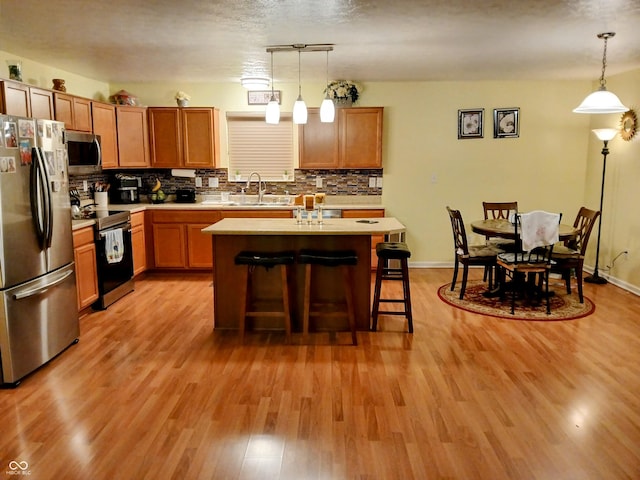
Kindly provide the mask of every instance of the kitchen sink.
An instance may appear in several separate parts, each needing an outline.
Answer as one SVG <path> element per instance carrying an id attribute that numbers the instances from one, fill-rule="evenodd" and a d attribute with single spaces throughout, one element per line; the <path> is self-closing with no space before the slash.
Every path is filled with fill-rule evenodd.
<path id="1" fill-rule="evenodd" d="M 288 206 L 293 205 L 292 196 L 286 195 L 266 195 L 261 202 L 258 199 L 257 195 L 246 195 L 243 199 L 241 195 L 231 195 L 228 200 L 222 200 L 221 195 L 205 195 L 201 205 L 238 206 L 247 207 L 265 207 Z"/>

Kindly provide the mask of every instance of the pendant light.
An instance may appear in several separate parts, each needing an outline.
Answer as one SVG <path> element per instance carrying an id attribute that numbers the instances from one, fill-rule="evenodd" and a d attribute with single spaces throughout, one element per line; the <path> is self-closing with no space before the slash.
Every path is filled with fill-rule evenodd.
<path id="1" fill-rule="evenodd" d="M 274 93 L 273 74 L 273 50 L 271 53 L 271 96 L 270 100 L 267 105 L 266 109 L 265 118 L 266 123 L 271 124 L 279 124 L 280 116 L 280 107 Z"/>
<path id="2" fill-rule="evenodd" d="M 299 62 L 299 95 L 294 105 L 293 112 L 293 122 L 296 124 L 307 124 L 307 108 L 305 103 L 301 95 L 301 68 L 300 57 L 301 53 L 299 48 L 298 50 Z"/>
<path id="3" fill-rule="evenodd" d="M 624 106 L 615 94 L 606 90 L 605 72 L 606 62 L 607 40 L 615 36 L 615 32 L 605 32 L 597 35 L 597 37 L 604 40 L 604 48 L 602 64 L 602 73 L 600 79 L 600 88 L 586 97 L 582 103 L 572 111 L 575 113 L 601 114 L 612 113 L 623 113 L 629 110 L 626 106 Z"/>
<path id="4" fill-rule="evenodd" d="M 335 106 L 333 100 L 329 96 L 328 79 L 329 59 L 328 61 L 329 53 L 329 49 L 326 52 L 326 85 L 327 85 L 325 98 L 322 102 L 320 110 L 320 121 L 324 123 L 330 123 L 334 122 L 335 116 Z"/>

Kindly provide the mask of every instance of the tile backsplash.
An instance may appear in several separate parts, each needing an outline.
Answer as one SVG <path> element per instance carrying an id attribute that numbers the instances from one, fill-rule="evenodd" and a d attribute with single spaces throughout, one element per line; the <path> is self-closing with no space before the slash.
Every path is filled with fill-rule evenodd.
<path id="1" fill-rule="evenodd" d="M 276 194 L 295 194 L 313 192 L 323 192 L 328 195 L 345 196 L 382 196 L 382 187 L 377 186 L 381 181 L 383 169 L 364 169 L 362 170 L 294 170 L 294 179 L 290 181 L 266 182 L 267 193 Z M 147 169 L 143 170 L 127 170 L 118 172 L 130 176 L 140 177 L 142 186 L 140 192 L 143 196 L 149 193 L 156 180 L 159 179 L 166 194 L 173 194 L 177 188 L 194 188 L 197 194 L 213 194 L 222 192 L 239 193 L 246 187 L 246 178 L 241 181 L 229 180 L 227 169 L 203 170 L 196 170 L 196 177 L 202 178 L 202 187 L 195 187 L 195 178 L 175 177 L 171 175 L 171 170 L 163 170 Z M 76 188 L 80 193 L 82 199 L 89 199 L 92 195 L 91 191 L 84 191 L 84 180 L 90 186 L 97 182 L 108 182 L 118 171 L 109 171 L 98 174 L 70 176 L 70 188 Z M 218 187 L 214 188 L 209 187 L 209 178 L 218 178 Z M 318 177 L 322 178 L 322 187 L 316 187 L 316 181 Z M 377 180 L 375 187 L 370 187 L 372 177 Z M 256 188 L 252 182 L 249 193 L 253 193 Z M 145 202 L 146 198 L 142 197 L 140 201 Z"/>

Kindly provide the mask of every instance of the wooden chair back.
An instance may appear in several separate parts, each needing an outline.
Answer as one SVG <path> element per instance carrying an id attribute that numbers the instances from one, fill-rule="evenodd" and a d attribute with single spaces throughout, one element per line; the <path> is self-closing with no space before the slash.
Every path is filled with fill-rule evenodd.
<path id="1" fill-rule="evenodd" d="M 565 246 L 579 252 L 582 257 L 584 257 L 591 232 L 596 221 L 600 215 L 600 211 L 591 210 L 585 207 L 581 207 L 577 215 L 573 225 L 578 232 L 577 236 L 565 241 Z"/>
<path id="2" fill-rule="evenodd" d="M 447 210 L 449 214 L 451 223 L 454 242 L 454 246 L 456 255 L 468 256 L 469 252 L 468 242 L 465 228 L 462 216 L 459 210 L 454 210 L 447 206 Z"/>
<path id="3" fill-rule="evenodd" d="M 517 202 L 483 202 L 484 218 L 485 220 L 490 219 L 509 219 L 510 213 L 517 213 L 518 210 L 518 206 Z"/>

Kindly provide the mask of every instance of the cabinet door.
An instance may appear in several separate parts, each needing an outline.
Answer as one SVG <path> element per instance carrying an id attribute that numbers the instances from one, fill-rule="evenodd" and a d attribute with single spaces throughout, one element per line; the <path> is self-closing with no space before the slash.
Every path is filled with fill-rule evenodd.
<path id="1" fill-rule="evenodd" d="M 186 264 L 186 256 L 185 229 L 183 225 L 167 223 L 168 224 L 153 224 L 153 231 L 154 257 L 156 268 L 185 268 Z"/>
<path id="2" fill-rule="evenodd" d="M 119 160 L 119 166 L 123 168 L 128 168 L 149 167 L 148 125 L 146 108 L 126 106 L 116 106 Z"/>
<path id="3" fill-rule="evenodd" d="M 189 224 L 186 226 L 187 230 L 188 248 L 188 267 L 193 268 L 203 268 L 212 269 L 213 263 L 212 236 L 204 234 L 200 231 L 211 224 L 206 223 L 204 224 Z"/>
<path id="4" fill-rule="evenodd" d="M 2 82 L 2 110 L 4 114 L 29 117 L 31 116 L 31 110 L 29 94 L 29 87 L 18 82 L 4 81 Z"/>
<path id="5" fill-rule="evenodd" d="M 118 159 L 117 136 L 115 106 L 110 104 L 96 102 L 92 102 L 92 112 L 93 132 L 101 137 L 102 163 L 103 168 L 118 168 Z"/>
<path id="6" fill-rule="evenodd" d="M 154 108 L 148 108 L 148 117 L 150 136 L 150 144 L 151 166 L 157 168 L 174 168 L 182 166 L 182 143 L 180 123 L 181 117 L 179 108 Z"/>
<path id="7" fill-rule="evenodd" d="M 52 120 L 54 119 L 53 93 L 50 91 L 32 87 L 30 89 L 31 115 L 34 118 Z"/>
<path id="8" fill-rule="evenodd" d="M 88 227 L 73 232 L 74 256 L 76 276 L 78 311 L 89 306 L 98 299 L 99 295 L 97 276 L 97 270 L 96 249 L 93 238 L 93 227 Z"/>
<path id="9" fill-rule="evenodd" d="M 144 225 L 132 226 L 131 233 L 132 245 L 134 276 L 146 271 L 146 255 L 145 238 Z"/>
<path id="10" fill-rule="evenodd" d="M 54 93 L 54 101 L 55 119 L 65 123 L 65 128 L 69 130 L 74 130 L 73 103 L 73 97 L 70 95 L 62 93 Z"/>
<path id="11" fill-rule="evenodd" d="M 88 132 L 92 132 L 91 109 L 91 102 L 89 99 L 73 96 L 73 109 L 74 129 L 78 131 Z"/>
<path id="12" fill-rule="evenodd" d="M 218 140 L 216 133 L 217 122 L 215 109 L 209 108 L 181 108 L 182 120 L 183 156 L 184 166 L 190 168 L 211 168 L 215 167 L 217 158 L 216 149 Z"/>
<path id="13" fill-rule="evenodd" d="M 338 109 L 338 113 L 340 125 L 340 156 L 342 168 L 382 168 L 382 130 L 383 108 L 378 107 L 370 108 L 344 108 Z"/>
<path id="14" fill-rule="evenodd" d="M 308 108 L 308 124 L 299 126 L 299 156 L 300 168 L 339 168 L 339 123 L 336 115 L 336 121 L 329 123 L 324 123 L 320 122 L 319 108 Z"/>

